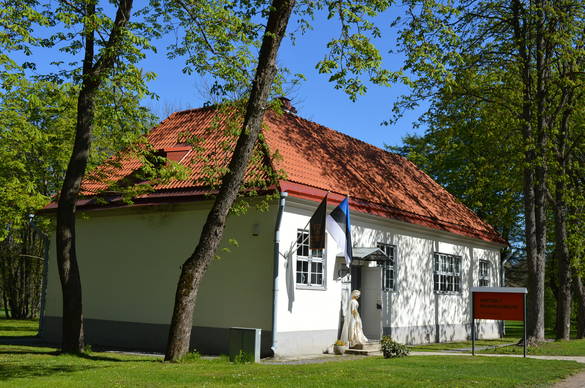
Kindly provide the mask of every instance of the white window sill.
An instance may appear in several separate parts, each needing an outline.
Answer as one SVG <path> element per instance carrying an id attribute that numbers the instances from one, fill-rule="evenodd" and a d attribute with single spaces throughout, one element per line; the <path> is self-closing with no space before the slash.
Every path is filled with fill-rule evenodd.
<path id="1" fill-rule="evenodd" d="M 434 291 L 435 294 L 444 295 L 462 296 L 462 292 L 461 291 L 455 292 L 457 291 Z"/>
<path id="2" fill-rule="evenodd" d="M 309 290 L 322 291 L 326 291 L 326 287 L 324 286 L 309 286 L 300 284 L 296 284 L 296 289 L 301 290 Z"/>

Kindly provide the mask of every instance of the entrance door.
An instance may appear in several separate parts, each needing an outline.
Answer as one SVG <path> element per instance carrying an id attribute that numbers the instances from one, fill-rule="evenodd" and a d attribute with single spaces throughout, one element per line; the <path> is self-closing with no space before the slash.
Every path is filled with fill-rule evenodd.
<path id="1" fill-rule="evenodd" d="M 379 267 L 362 267 L 361 296 L 359 301 L 360 305 L 360 312 L 365 336 L 369 339 L 374 340 L 380 340 L 382 331 L 382 269 Z"/>

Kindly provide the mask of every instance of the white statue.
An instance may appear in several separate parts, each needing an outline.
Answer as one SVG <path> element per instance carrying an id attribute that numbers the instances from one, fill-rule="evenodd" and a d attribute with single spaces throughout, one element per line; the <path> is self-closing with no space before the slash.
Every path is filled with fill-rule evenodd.
<path id="1" fill-rule="evenodd" d="M 347 311 L 345 315 L 344 323 L 342 331 L 342 339 L 348 343 L 350 347 L 353 347 L 360 344 L 364 344 L 368 343 L 368 339 L 364 336 L 361 318 L 358 309 L 359 305 L 358 300 L 361 294 L 359 290 L 354 290 L 351 294 L 351 299 L 348 304 Z"/>

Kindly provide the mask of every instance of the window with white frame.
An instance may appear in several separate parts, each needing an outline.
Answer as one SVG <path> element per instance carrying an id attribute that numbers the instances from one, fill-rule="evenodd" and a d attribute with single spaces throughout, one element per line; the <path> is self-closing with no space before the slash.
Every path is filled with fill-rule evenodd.
<path id="1" fill-rule="evenodd" d="M 311 250 L 309 247 L 309 240 L 310 236 L 308 230 L 299 229 L 297 230 L 296 269 L 296 282 L 297 286 L 306 287 L 325 288 L 325 263 L 323 259 L 323 249 L 315 249 Z"/>
<path id="2" fill-rule="evenodd" d="M 453 292 L 459 293 L 461 290 L 461 257 L 457 256 L 439 253 L 434 253 L 434 292 L 444 292 L 446 293 Z"/>
<path id="3" fill-rule="evenodd" d="M 490 266 L 488 261 L 484 260 L 480 260 L 479 263 L 479 286 L 484 287 L 489 287 L 490 285 Z"/>
<path id="4" fill-rule="evenodd" d="M 377 246 L 380 249 L 388 256 L 388 260 L 384 260 L 381 264 L 382 268 L 382 289 L 385 291 L 394 291 L 395 287 L 395 246 L 390 244 L 382 243 L 378 243 Z"/>

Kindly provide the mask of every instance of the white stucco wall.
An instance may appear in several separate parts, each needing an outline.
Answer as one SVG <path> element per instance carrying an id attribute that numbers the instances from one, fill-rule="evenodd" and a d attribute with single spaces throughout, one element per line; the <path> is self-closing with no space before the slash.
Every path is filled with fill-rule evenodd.
<path id="1" fill-rule="evenodd" d="M 105 320 L 161 324 L 169 324 L 181 265 L 194 249 L 210 205 L 210 201 L 185 205 L 171 205 L 125 209 L 92 211 L 79 215 L 77 223 L 77 248 L 83 291 L 84 318 Z M 194 314 L 194 326 L 223 327 L 241 326 L 271 330 L 273 244 L 274 226 L 276 206 L 268 212 L 259 214 L 253 207 L 246 216 L 230 216 L 222 247 L 228 247 L 231 252 L 219 251 L 220 258 L 211 263 L 201 285 Z M 55 257 L 55 244 L 51 244 L 46 316 L 61 317 L 61 293 Z M 225 243 L 229 238 L 236 238 L 238 247 Z M 254 224 L 258 224 L 258 236 L 252 236 Z"/>
<path id="2" fill-rule="evenodd" d="M 391 305 L 390 311 L 384 318 L 383 326 L 392 328 L 392 335 L 396 340 L 406 343 L 416 343 L 465 339 L 469 335 L 470 313 L 470 301 L 469 288 L 479 284 L 478 273 L 479 259 L 490 261 L 491 286 L 499 286 L 499 246 L 442 232 L 382 218 L 352 212 L 352 238 L 354 247 L 375 247 L 378 242 L 388 243 L 396 246 L 396 260 L 395 291 L 385 294 L 385 302 Z M 278 346 L 286 352 L 295 352 L 303 347 L 317 352 L 335 341 L 338 329 L 342 285 L 335 272 L 335 257 L 337 252 L 334 241 L 329 237 L 327 243 L 327 290 L 314 290 L 296 289 L 291 311 L 289 311 L 289 297 L 287 291 L 285 260 L 281 258 L 279 283 L 277 339 L 280 338 Z M 457 255 L 462 257 L 461 292 L 450 294 L 435 293 L 433 287 L 433 256 L 435 252 Z M 281 253 L 286 254 L 295 241 L 297 229 L 304 228 L 317 205 L 293 198 L 288 200 L 282 223 Z M 496 338 L 499 334 L 498 321 L 481 321 L 478 333 L 484 338 Z M 438 333 L 434 329 L 440 327 Z"/>
<path id="3" fill-rule="evenodd" d="M 77 245 L 83 289 L 84 318 L 93 319 L 166 325 L 170 322 L 180 266 L 194 248 L 209 208 L 210 201 L 189 204 L 92 211 L 79 216 L 77 226 Z M 402 343 L 415 343 L 465 339 L 469 334 L 470 310 L 469 287 L 478 285 L 479 259 L 491 261 L 491 286 L 499 286 L 499 246 L 401 222 L 352 212 L 352 237 L 354 246 L 375 247 L 378 242 L 396 245 L 396 290 L 383 295 L 390 308 L 383 318 L 383 326 L 392 329 L 392 336 Z M 222 247 L 228 247 L 232 252 L 220 252 L 221 258 L 212 262 L 200 288 L 193 324 L 200 327 L 227 328 L 235 326 L 260 328 L 266 331 L 272 330 L 274 229 L 277 211 L 276 201 L 267 213 L 259 213 L 252 209 L 247 215 L 230 217 Z M 288 289 L 286 260 L 280 255 L 277 302 L 276 338 L 277 355 L 319 353 L 336 340 L 339 328 L 342 285 L 337 273 L 335 242 L 328 236 L 326 254 L 326 286 L 324 290 L 294 288 L 294 302 L 290 304 Z M 435 251 L 462 256 L 462 292 L 458 294 L 438 294 L 433 291 L 433 255 Z M 297 230 L 306 226 L 317 205 L 313 202 L 288 197 L 283 215 L 280 234 L 280 251 L 284 256 L 295 245 Z M 55 260 L 55 244 L 51 246 L 46 316 L 58 318 L 61 314 L 61 292 Z M 482 321 L 478 333 L 483 338 L 498 337 L 498 322 Z M 239 242 L 238 248 L 225 243 L 231 237 Z M 252 236 L 256 224 L 259 236 Z"/>

